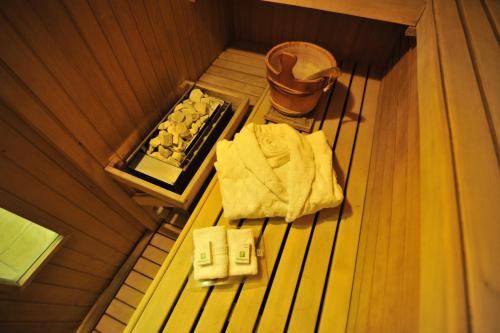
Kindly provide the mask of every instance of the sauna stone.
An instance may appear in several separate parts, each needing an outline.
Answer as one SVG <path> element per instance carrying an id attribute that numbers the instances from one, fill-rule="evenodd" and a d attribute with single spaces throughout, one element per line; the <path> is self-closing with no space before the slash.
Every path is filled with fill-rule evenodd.
<path id="1" fill-rule="evenodd" d="M 209 96 L 199 89 L 193 89 L 190 94 L 188 99 L 175 106 L 173 112 L 168 116 L 167 120 L 158 125 L 158 135 L 150 140 L 147 152 L 148 155 L 174 165 L 178 167 L 185 156 L 185 150 L 189 144 L 194 138 L 201 128 L 206 122 L 211 114 L 215 111 L 218 106 L 224 103 L 219 99 Z"/>

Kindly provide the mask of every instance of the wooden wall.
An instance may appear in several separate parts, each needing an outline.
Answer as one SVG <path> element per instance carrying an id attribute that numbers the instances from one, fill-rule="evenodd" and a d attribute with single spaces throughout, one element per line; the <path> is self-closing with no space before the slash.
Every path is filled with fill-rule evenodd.
<path id="1" fill-rule="evenodd" d="M 419 316 L 420 218 L 419 192 L 420 172 L 418 107 L 416 67 L 417 55 L 414 38 L 402 38 L 394 50 L 381 83 L 368 178 L 367 192 L 365 197 L 361 230 L 347 331 L 352 332 L 419 332 Z"/>
<path id="2" fill-rule="evenodd" d="M 298 40 L 312 42 L 324 47 L 333 53 L 337 60 L 344 60 L 348 59 L 357 63 L 374 64 L 382 67 L 386 64 L 396 43 L 404 32 L 404 26 L 397 24 L 312 9 L 272 3 L 255 0 L 234 1 L 234 35 L 236 41 L 246 41 L 262 43 L 266 47 L 271 47 L 282 42 Z"/>
<path id="3" fill-rule="evenodd" d="M 425 0 L 379 0 L 375 1 L 369 0 L 351 0 L 347 1 L 343 0 L 263 0 L 271 2 L 289 4 L 339 13 L 385 21 L 398 23 L 415 26 L 418 21 L 425 6 Z"/>
<path id="4" fill-rule="evenodd" d="M 222 50 L 230 39 L 231 7 L 227 1 L 173 1 L 77 0 L 19 1 L 0 1 L 0 206 L 67 236 L 67 241 L 24 291 L 16 293 L 0 293 L 0 332 L 66 332 L 73 331 L 110 280 L 146 229 L 155 229 L 156 223 L 132 201 L 125 191 L 105 174 L 103 168 L 125 139 L 136 140 L 176 98 L 178 85 L 186 79 L 195 80 Z"/>
<path id="5" fill-rule="evenodd" d="M 499 200 L 500 196 L 499 148 L 500 112 L 499 78 L 500 74 L 500 50 L 498 39 L 500 8 L 497 1 L 434 0 L 429 2 L 417 27 L 418 59 L 418 73 L 422 169 L 422 256 L 430 260 L 422 260 L 421 314 L 422 332 L 496 332 L 500 330 L 498 311 L 500 307 L 500 266 L 497 254 L 500 250 Z"/>

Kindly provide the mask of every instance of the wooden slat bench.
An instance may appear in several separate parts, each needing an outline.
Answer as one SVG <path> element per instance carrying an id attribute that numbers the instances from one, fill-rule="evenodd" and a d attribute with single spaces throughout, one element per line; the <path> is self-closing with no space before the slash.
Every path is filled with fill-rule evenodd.
<path id="1" fill-rule="evenodd" d="M 217 177 L 213 178 L 141 302 L 128 324 L 126 331 L 143 332 L 187 332 L 193 330 L 199 332 L 250 332 L 256 330 L 260 332 L 279 332 L 283 331 L 308 332 L 317 329 L 322 332 L 330 332 L 335 328 L 346 327 L 347 323 L 366 189 L 368 180 L 371 151 L 380 82 L 376 71 L 360 65 L 344 63 L 342 67 L 344 73 L 331 93 L 320 101 L 319 112 L 315 120 L 315 129 L 323 129 L 336 154 L 334 164 L 339 182 L 346 192 L 346 203 L 335 209 L 326 209 L 316 214 L 303 217 L 289 224 L 280 218 L 245 220 L 238 224 L 224 219 Z M 263 235 L 266 261 L 269 278 L 266 283 L 249 282 L 236 285 L 201 288 L 192 288 L 189 281 L 192 264 L 192 230 L 213 225 L 223 225 L 227 228 L 252 228 L 255 235 Z M 264 115 L 270 107 L 269 94 L 266 90 L 249 117 L 248 122 L 264 123 Z"/>

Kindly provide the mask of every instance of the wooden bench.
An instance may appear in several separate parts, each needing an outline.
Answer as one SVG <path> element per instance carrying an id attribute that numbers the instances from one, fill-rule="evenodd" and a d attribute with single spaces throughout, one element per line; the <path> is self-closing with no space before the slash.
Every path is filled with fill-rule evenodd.
<path id="1" fill-rule="evenodd" d="M 376 72 L 365 67 L 344 63 L 342 67 L 344 74 L 337 83 L 332 93 L 321 100 L 313 128 L 324 131 L 335 152 L 335 166 L 339 182 L 346 191 L 346 203 L 336 209 L 326 209 L 316 214 L 307 216 L 288 224 L 281 218 L 245 220 L 239 225 L 225 219 L 222 210 L 221 200 L 217 178 L 213 178 L 163 265 L 129 323 L 125 331 L 144 332 L 185 332 L 193 330 L 200 332 L 249 332 L 256 329 L 263 332 L 281 332 L 286 328 L 290 331 L 303 332 L 312 331 L 316 328 L 323 332 L 346 327 L 354 275 L 372 145 L 380 81 Z M 192 288 L 190 274 L 192 266 L 192 230 L 213 225 L 223 225 L 227 228 L 252 228 L 255 235 L 263 235 L 266 261 L 269 278 L 267 282 L 250 282 L 234 285 L 205 288 Z M 248 122 L 264 123 L 264 114 L 271 108 L 267 90 L 249 117 Z"/>

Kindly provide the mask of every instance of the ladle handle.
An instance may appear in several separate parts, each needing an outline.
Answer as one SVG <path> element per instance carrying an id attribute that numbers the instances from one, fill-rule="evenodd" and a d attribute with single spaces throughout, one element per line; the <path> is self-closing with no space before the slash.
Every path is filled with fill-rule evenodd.
<path id="1" fill-rule="evenodd" d="M 287 52 L 281 52 L 279 56 L 281 66 L 281 70 L 279 74 L 279 78 L 281 83 L 286 86 L 293 86 L 295 82 L 295 78 L 293 74 L 293 68 L 297 62 L 297 56 L 291 53 Z"/>
<path id="2" fill-rule="evenodd" d="M 307 80 L 313 80 L 322 77 L 328 77 L 333 79 L 338 77 L 341 73 L 341 70 L 337 67 L 330 67 L 317 72 L 310 75 L 305 78 Z"/>

